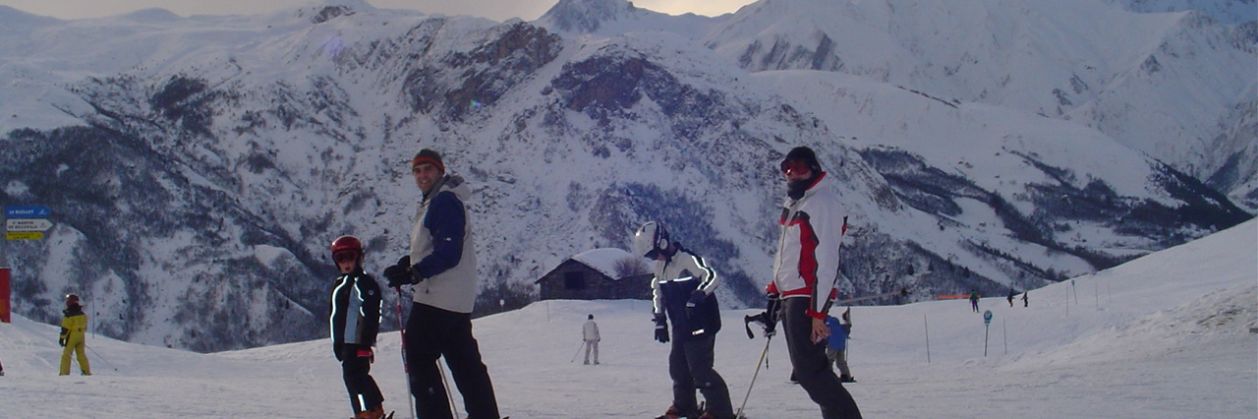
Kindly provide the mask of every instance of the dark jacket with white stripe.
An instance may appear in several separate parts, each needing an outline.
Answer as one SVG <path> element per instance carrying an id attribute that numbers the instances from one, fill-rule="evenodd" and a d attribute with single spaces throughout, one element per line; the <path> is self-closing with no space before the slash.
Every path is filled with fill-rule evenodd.
<path id="1" fill-rule="evenodd" d="M 685 249 L 674 244 L 676 252 L 666 260 L 656 262 L 654 269 L 655 276 L 652 281 L 653 295 L 653 311 L 656 316 L 665 316 L 672 324 L 672 340 L 679 342 L 685 342 L 693 337 L 710 336 L 718 332 L 721 326 L 718 301 L 713 292 L 718 284 L 715 272 L 704 263 L 702 259 Z M 697 305 L 688 311 L 687 303 L 696 290 L 703 291 L 707 296 Z"/>
<path id="2" fill-rule="evenodd" d="M 371 346 L 375 344 L 381 317 L 381 292 L 375 280 L 359 268 L 350 273 L 338 276 L 332 287 L 330 305 L 330 334 L 334 345 L 353 344 Z"/>

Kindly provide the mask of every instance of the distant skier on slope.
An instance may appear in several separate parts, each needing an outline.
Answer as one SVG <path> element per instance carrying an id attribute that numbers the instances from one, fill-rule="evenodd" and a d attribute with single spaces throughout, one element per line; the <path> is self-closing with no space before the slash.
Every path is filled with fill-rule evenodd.
<path id="1" fill-rule="evenodd" d="M 64 348 L 60 361 L 59 375 L 64 376 L 69 375 L 71 363 L 71 354 L 74 353 L 79 364 L 82 376 L 92 376 L 86 353 L 85 334 L 88 322 L 87 316 L 82 309 L 79 298 L 75 293 L 65 295 L 65 304 L 66 308 L 63 312 L 64 316 L 61 325 L 61 330 L 58 343 Z"/>
<path id="2" fill-rule="evenodd" d="M 979 300 L 979 293 L 973 288 L 969 296 L 969 300 L 971 304 L 973 312 L 979 312 L 978 304 Z"/>
<path id="3" fill-rule="evenodd" d="M 341 236 L 334 240 L 330 248 L 333 259 L 340 273 L 332 284 L 329 306 L 329 320 L 334 357 L 342 363 L 343 380 L 350 399 L 355 419 L 380 419 L 385 417 L 382 403 L 384 399 L 375 381 L 370 375 L 370 368 L 374 358 L 373 349 L 379 328 L 382 301 L 380 288 L 370 274 L 365 273 L 362 265 L 364 253 L 361 241 L 353 236 Z"/>
<path id="4" fill-rule="evenodd" d="M 1007 296 L 1007 300 L 1011 308 L 1014 304 L 1014 300 L 1017 293 L 1015 292 L 1017 291 L 1012 288 L 1011 287 Z"/>
<path id="5" fill-rule="evenodd" d="M 600 365 L 599 358 L 598 344 L 601 339 L 597 323 L 594 320 L 593 314 L 589 314 L 587 320 L 583 325 L 583 339 L 585 351 L 584 365 L 590 365 L 590 358 L 591 350 L 593 353 L 593 361 L 594 365 Z"/>
<path id="6" fill-rule="evenodd" d="M 733 419 L 734 414 L 726 383 L 719 373 L 713 369 L 715 337 L 721 326 L 719 308 L 714 292 L 719 285 L 717 274 L 700 258 L 671 239 L 666 230 L 660 223 L 652 221 L 642 225 L 633 237 L 635 254 L 655 260 L 651 285 L 653 296 L 652 303 L 655 326 L 655 339 L 662 343 L 672 342 L 669 358 L 669 373 L 673 383 L 673 402 L 666 413 L 656 419 L 700 418 L 705 419 Z M 703 394 L 707 404 L 706 411 L 700 412 L 695 395 L 696 389 Z M 668 328 L 668 320 L 674 328 L 670 337 Z M 683 271 L 691 275 L 683 277 Z"/>
<path id="7" fill-rule="evenodd" d="M 841 314 L 843 320 L 841 321 L 833 316 L 827 316 L 826 322 L 831 332 L 828 341 L 826 352 L 827 357 L 840 371 L 839 382 L 850 383 L 856 382 L 850 371 L 847 359 L 847 348 L 846 343 L 850 336 L 852 324 L 850 317 L 850 307 Z"/>

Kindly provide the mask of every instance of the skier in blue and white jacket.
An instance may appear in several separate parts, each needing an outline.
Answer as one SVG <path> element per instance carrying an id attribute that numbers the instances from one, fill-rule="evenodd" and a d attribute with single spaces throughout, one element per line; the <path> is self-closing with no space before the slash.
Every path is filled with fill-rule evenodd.
<path id="1" fill-rule="evenodd" d="M 499 419 L 499 411 L 492 382 L 472 332 L 471 316 L 478 288 L 477 267 L 472 224 L 465 203 L 472 191 L 461 177 L 448 175 L 440 154 L 430 149 L 422 149 L 411 161 L 411 171 L 417 185 L 422 192 L 410 238 L 410 252 L 383 273 L 392 289 L 411 284 L 413 305 L 405 327 L 405 345 L 411 392 L 416 401 L 417 417 L 428 419 L 446 419 L 454 416 L 437 365 L 438 358 L 444 358 L 463 400 L 468 419 Z"/>
<path id="2" fill-rule="evenodd" d="M 652 221 L 642 225 L 634 235 L 635 254 L 655 260 L 651 282 L 653 315 L 655 325 L 655 339 L 662 343 L 672 342 L 669 358 L 669 371 L 673 384 L 673 404 L 661 418 L 670 419 L 680 418 L 725 419 L 734 417 L 726 383 L 713 367 L 715 336 L 721 326 L 719 308 L 714 292 L 719 284 L 716 273 L 699 257 L 669 238 L 667 231 L 660 223 Z M 700 413 L 695 394 L 697 389 L 707 401 L 706 411 Z M 673 324 L 671 337 L 668 328 L 668 320 Z"/>

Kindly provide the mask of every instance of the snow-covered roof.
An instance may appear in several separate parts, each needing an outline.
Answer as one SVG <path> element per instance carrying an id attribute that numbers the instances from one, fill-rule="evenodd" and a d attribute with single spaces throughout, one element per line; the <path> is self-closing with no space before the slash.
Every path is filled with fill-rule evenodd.
<path id="1" fill-rule="evenodd" d="M 609 278 L 616 279 L 620 279 L 617 274 L 616 270 L 616 266 L 619 261 L 629 258 L 632 258 L 632 254 L 625 250 L 616 248 L 599 248 L 586 251 L 573 256 L 572 259 L 582 263 L 604 274 Z"/>

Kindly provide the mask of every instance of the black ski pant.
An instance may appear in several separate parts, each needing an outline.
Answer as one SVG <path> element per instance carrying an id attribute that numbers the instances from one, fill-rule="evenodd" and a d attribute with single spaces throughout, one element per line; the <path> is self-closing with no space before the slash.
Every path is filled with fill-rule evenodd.
<path id="1" fill-rule="evenodd" d="M 860 419 L 861 415 L 855 401 L 843 386 L 831 368 L 825 353 L 825 341 L 815 343 L 811 341 L 812 319 L 805 314 L 809 304 L 809 298 L 787 298 L 783 300 L 781 317 L 789 355 L 793 368 L 792 374 L 813 401 L 820 405 L 823 419 Z"/>
<path id="2" fill-rule="evenodd" d="M 720 419 L 734 418 L 727 386 L 724 380 L 714 369 L 714 335 L 710 334 L 704 336 L 673 339 L 669 359 L 669 372 L 673 382 L 673 404 L 685 417 L 696 418 L 700 415 L 695 394 L 696 389 L 703 394 L 707 404 L 706 409 Z"/>
<path id="3" fill-rule="evenodd" d="M 494 390 L 486 367 L 482 362 L 477 342 L 473 337 L 470 314 L 453 312 L 422 304 L 415 303 L 406 324 L 406 358 L 408 363 L 410 387 L 416 403 L 417 417 L 425 419 L 443 419 L 452 418 L 451 407 L 447 397 L 447 392 L 437 365 L 439 357 L 444 357 L 455 385 L 463 397 L 468 419 L 499 419 L 499 413 Z"/>
<path id="4" fill-rule="evenodd" d="M 349 396 L 354 413 L 359 413 L 373 409 L 382 404 L 383 397 L 374 379 L 369 375 L 372 359 L 371 355 L 362 356 L 358 355 L 359 349 L 371 350 L 370 346 L 351 344 L 346 344 L 342 350 L 342 370 L 344 383 Z"/>

